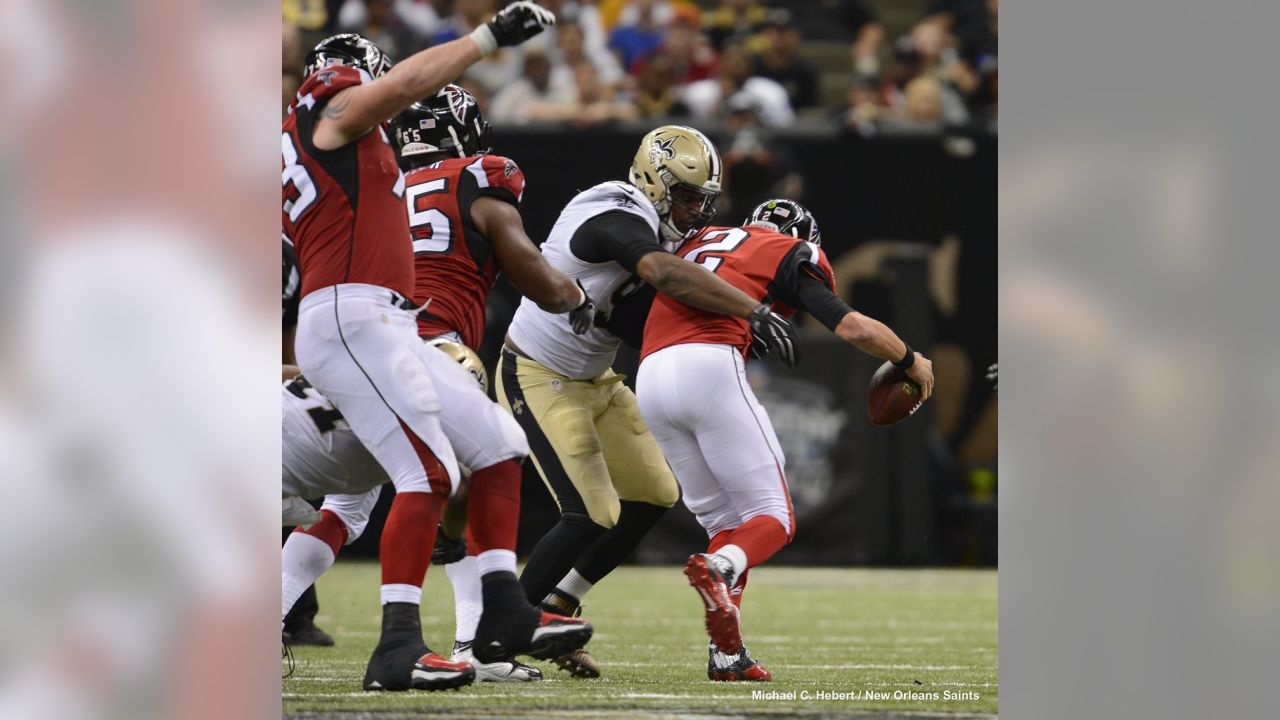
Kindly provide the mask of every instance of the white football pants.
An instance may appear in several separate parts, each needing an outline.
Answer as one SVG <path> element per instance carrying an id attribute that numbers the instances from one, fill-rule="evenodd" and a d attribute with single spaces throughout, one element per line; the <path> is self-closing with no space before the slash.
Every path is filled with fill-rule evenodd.
<path id="1" fill-rule="evenodd" d="M 342 413 L 355 435 L 381 465 L 398 492 L 435 492 L 448 496 L 458 487 L 459 471 L 454 452 L 443 431 L 439 415 L 441 404 L 427 367 L 438 351 L 425 345 L 417 336 L 415 315 L 397 306 L 401 298 L 389 289 L 363 284 L 341 284 L 312 292 L 301 301 L 295 347 L 298 363 L 308 381 Z M 447 478 L 435 478 L 435 486 L 412 442 L 416 438 L 432 452 L 444 468 Z"/>
<path id="2" fill-rule="evenodd" d="M 764 515 L 777 519 L 791 536 L 795 532 L 794 516 L 784 473 L 785 459 L 768 417 L 746 381 L 744 360 L 738 350 L 728 345 L 680 344 L 660 350 L 644 358 L 637 375 L 637 393 L 640 410 L 682 487 L 684 504 L 693 512 L 710 537 L 722 531 L 734 529 L 753 517 Z"/>

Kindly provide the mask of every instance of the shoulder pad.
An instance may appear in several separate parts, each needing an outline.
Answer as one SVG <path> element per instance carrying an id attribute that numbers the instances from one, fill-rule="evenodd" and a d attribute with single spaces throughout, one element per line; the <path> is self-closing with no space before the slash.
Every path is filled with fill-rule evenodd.
<path id="1" fill-rule="evenodd" d="M 517 205 L 521 201 L 525 187 L 525 179 L 522 171 L 515 162 L 506 157 L 493 155 L 482 155 L 468 163 L 466 170 L 471 173 L 482 193 L 499 196 L 509 194 Z"/>
<path id="2" fill-rule="evenodd" d="M 370 79 L 367 73 L 357 68 L 339 65 L 335 65 L 319 69 L 303 81 L 297 93 L 294 103 L 295 107 L 312 109 L 318 101 L 325 100 L 340 91 L 361 84 Z"/>

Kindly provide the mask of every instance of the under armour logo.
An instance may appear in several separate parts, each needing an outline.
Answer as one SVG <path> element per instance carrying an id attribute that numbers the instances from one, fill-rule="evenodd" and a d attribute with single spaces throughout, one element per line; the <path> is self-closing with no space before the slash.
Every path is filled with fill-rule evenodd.
<path id="1" fill-rule="evenodd" d="M 523 415 L 524 404 L 522 399 L 517 398 L 512 404 L 514 414 L 519 415 Z"/>
<path id="2" fill-rule="evenodd" d="M 676 154 L 673 147 L 676 137 L 672 137 L 665 139 L 655 139 L 649 150 L 649 159 L 652 164 L 657 165 L 661 159 L 674 159 Z"/>

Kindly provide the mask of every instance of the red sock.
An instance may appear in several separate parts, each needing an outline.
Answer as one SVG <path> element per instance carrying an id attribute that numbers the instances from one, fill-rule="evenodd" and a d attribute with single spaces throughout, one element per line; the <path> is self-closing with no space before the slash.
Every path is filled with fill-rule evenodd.
<path id="1" fill-rule="evenodd" d="M 383 531 L 380 544 L 380 554 L 383 585 L 400 584 L 421 587 L 428 568 L 437 530 L 438 523 L 444 507 L 444 497 L 438 493 L 407 492 L 395 494 Z"/>
<path id="2" fill-rule="evenodd" d="M 500 462 L 472 473 L 468 501 L 468 529 L 474 539 L 477 554 L 496 549 L 515 551 L 515 547 L 519 521 L 521 470 L 517 461 L 513 459 Z"/>
<path id="3" fill-rule="evenodd" d="M 336 559 L 340 550 L 346 543 L 348 536 L 348 529 L 338 516 L 327 508 L 320 511 L 321 520 L 306 529 L 301 527 L 295 528 L 294 532 L 298 532 L 312 536 L 326 543 L 332 551 Z"/>
<path id="4" fill-rule="evenodd" d="M 726 544 L 735 544 L 747 554 L 748 567 L 755 567 L 763 563 L 789 542 L 787 530 L 775 517 L 761 515 L 754 517 L 729 533 Z"/>

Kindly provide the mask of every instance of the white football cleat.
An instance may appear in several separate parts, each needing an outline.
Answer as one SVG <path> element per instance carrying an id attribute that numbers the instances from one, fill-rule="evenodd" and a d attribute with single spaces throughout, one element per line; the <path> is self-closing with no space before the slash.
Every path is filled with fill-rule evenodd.
<path id="1" fill-rule="evenodd" d="M 474 658 L 471 642 L 456 642 L 450 659 L 456 662 L 469 661 L 476 671 L 475 682 L 523 682 L 540 681 L 544 678 L 541 669 L 512 660 L 489 663 L 483 663 Z"/>

